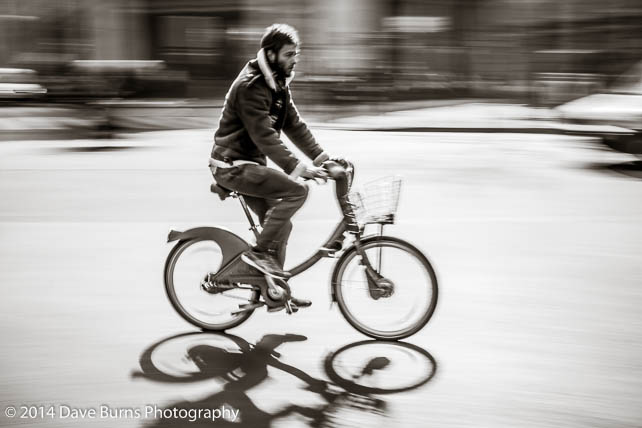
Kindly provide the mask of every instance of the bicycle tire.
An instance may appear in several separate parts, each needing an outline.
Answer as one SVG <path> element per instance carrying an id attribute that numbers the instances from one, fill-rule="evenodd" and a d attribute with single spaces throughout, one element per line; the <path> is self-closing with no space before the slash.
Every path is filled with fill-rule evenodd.
<path id="1" fill-rule="evenodd" d="M 223 331 L 230 329 L 239 325 L 246 321 L 252 314 L 253 310 L 234 316 L 230 314 L 230 320 L 226 322 L 206 322 L 187 309 L 176 291 L 174 280 L 174 273 L 178 262 L 183 254 L 192 246 L 200 242 L 208 241 L 213 242 L 219 247 L 222 247 L 216 240 L 206 237 L 196 237 L 191 239 L 180 241 L 177 243 L 168 256 L 165 266 L 164 278 L 165 280 L 165 290 L 169 300 L 176 312 L 184 319 L 191 324 L 207 331 Z M 257 302 L 260 296 L 260 292 L 255 289 L 251 290 L 250 297 L 245 301 L 249 304 Z M 203 297 L 215 298 L 221 296 L 209 294 L 203 290 Z M 200 272 L 202 278 L 208 273 L 214 273 L 222 266 L 218 265 L 216 269 L 209 272 Z M 201 287 L 198 283 L 193 286 Z"/>
<path id="2" fill-rule="evenodd" d="M 360 332 L 372 338 L 383 340 L 399 340 L 415 334 L 425 326 L 432 316 L 435 310 L 438 298 L 438 284 L 437 277 L 433 268 L 427 257 L 418 249 L 408 242 L 398 238 L 387 236 L 375 236 L 362 240 L 361 244 L 364 251 L 374 249 L 395 248 L 406 253 L 422 267 L 430 284 L 423 284 L 428 294 L 428 301 L 421 313 L 413 323 L 404 328 L 386 331 L 372 327 L 358 317 L 350 307 L 344 294 L 344 277 L 347 267 L 358 255 L 356 247 L 352 247 L 345 252 L 335 266 L 332 279 L 332 290 L 341 312 L 350 325 Z"/>

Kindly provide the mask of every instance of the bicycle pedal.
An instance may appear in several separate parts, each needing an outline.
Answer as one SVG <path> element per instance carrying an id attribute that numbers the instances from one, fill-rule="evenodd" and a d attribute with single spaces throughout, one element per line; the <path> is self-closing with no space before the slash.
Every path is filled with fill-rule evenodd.
<path id="1" fill-rule="evenodd" d="M 289 315 L 290 314 L 298 312 L 299 308 L 293 303 L 290 301 L 286 301 L 285 304 L 286 311 Z"/>
<path id="2" fill-rule="evenodd" d="M 285 307 L 283 304 L 282 306 L 270 307 L 267 308 L 267 312 L 277 312 L 282 310 L 286 308 Z"/>

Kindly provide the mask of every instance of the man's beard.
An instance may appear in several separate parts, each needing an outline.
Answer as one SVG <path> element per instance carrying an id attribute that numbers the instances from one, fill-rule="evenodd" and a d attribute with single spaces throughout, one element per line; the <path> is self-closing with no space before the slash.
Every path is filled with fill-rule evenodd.
<path id="1" fill-rule="evenodd" d="M 291 69 L 289 72 L 284 69 L 277 61 L 269 63 L 271 68 L 272 68 L 273 72 L 275 72 L 278 79 L 283 81 L 291 75 Z"/>

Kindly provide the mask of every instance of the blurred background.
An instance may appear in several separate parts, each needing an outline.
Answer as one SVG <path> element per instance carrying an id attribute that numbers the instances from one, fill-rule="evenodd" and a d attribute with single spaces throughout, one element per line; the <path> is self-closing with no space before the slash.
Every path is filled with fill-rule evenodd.
<path id="1" fill-rule="evenodd" d="M 642 58 L 642 6 L 638 0 L 572 0 L 561 2 L 550 0 L 268 0 L 60 0 L 0 0 L 0 67 L 4 67 L 2 82 L 29 85 L 10 95 L 15 99 L 28 97 L 55 103 L 106 98 L 199 98 L 220 99 L 244 63 L 255 54 L 264 27 L 274 22 L 288 22 L 300 31 L 303 51 L 296 82 L 299 104 L 361 103 L 371 101 L 474 97 L 513 99 L 537 105 L 553 105 L 603 90 Z"/>
<path id="2" fill-rule="evenodd" d="M 164 407 L 213 408 L 224 402 L 261 417 L 237 426 L 310 427 L 337 426 L 445 427 L 642 428 L 642 262 L 642 159 L 642 107 L 642 2 L 638 0 L 81 0 L 0 0 L 0 336 L 5 349 L 0 358 L 0 426 L 25 426 L 26 420 L 5 417 L 4 408 L 27 403 L 95 407 L 104 404 L 128 409 L 154 403 Z M 242 66 L 256 54 L 263 29 L 273 22 L 289 22 L 301 32 L 302 52 L 292 90 L 298 107 L 325 151 L 356 163 L 355 186 L 385 175 L 404 175 L 397 223 L 385 233 L 410 241 L 428 255 L 440 278 L 439 305 L 428 326 L 408 341 L 421 351 L 391 362 L 381 381 L 405 379 L 417 385 L 427 371 L 430 381 L 406 392 L 359 398 L 346 415 L 336 412 L 338 397 L 349 397 L 349 385 L 332 385 L 328 392 L 292 373 L 330 381 L 324 361 L 344 349 L 356 349 L 359 359 L 337 359 L 360 370 L 371 357 L 394 358 L 394 348 L 364 353 L 363 337 L 344 321 L 326 292 L 333 260 L 327 259 L 291 283 L 298 297 L 313 299 L 313 306 L 291 317 L 258 311 L 226 341 L 199 334 L 173 311 L 163 291 L 162 268 L 171 246 L 165 242 L 168 230 L 217 225 L 252 239 L 238 202 L 222 202 L 210 192 L 211 173 L 207 165 L 224 95 Z M 222 376 L 187 383 L 149 368 L 187 368 L 196 378 L 208 375 L 184 357 L 194 341 L 210 346 L 234 343 L 260 350 L 243 357 L 255 374 L 267 371 L 264 335 L 284 339 L 277 349 L 289 372 L 269 366 L 269 377 L 254 376 L 254 386 L 241 394 L 226 394 Z M 296 219 L 286 266 L 300 262 L 326 238 L 338 214 L 331 185 L 315 187 Z M 119 419 L 118 427 L 186 426 L 176 421 Z M 30 419 L 28 426 L 70 428 L 71 419 Z M 310 410 L 338 415 L 334 425 L 310 419 Z M 84 420 L 74 426 L 113 428 L 114 420 Z M 275 416 L 294 403 L 308 414 Z"/>

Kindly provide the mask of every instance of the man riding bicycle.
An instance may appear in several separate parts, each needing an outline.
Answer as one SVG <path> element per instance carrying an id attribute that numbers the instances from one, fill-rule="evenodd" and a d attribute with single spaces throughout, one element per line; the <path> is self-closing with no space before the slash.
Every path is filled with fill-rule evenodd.
<path id="1" fill-rule="evenodd" d="M 319 145 L 305 123 L 301 119 L 291 97 L 289 85 L 294 76 L 294 68 L 298 60 L 299 37 L 295 29 L 287 24 L 274 24 L 265 30 L 256 59 L 249 61 L 232 84 L 227 94 L 211 154 L 210 165 L 215 180 L 219 186 L 243 195 L 248 205 L 258 217 L 263 229 L 258 237 L 256 246 L 242 254 L 242 260 L 265 274 L 287 280 L 291 275 L 283 270 L 287 243 L 292 227 L 291 218 L 305 202 L 308 192 L 308 186 L 296 179 L 300 177 L 307 179 L 327 179 L 327 172 L 318 165 L 330 158 Z M 313 166 L 303 163 L 290 151 L 280 138 L 281 130 L 313 162 Z M 274 162 L 282 171 L 267 167 L 267 158 Z M 306 306 L 311 303 L 299 300 L 297 306 Z"/>

